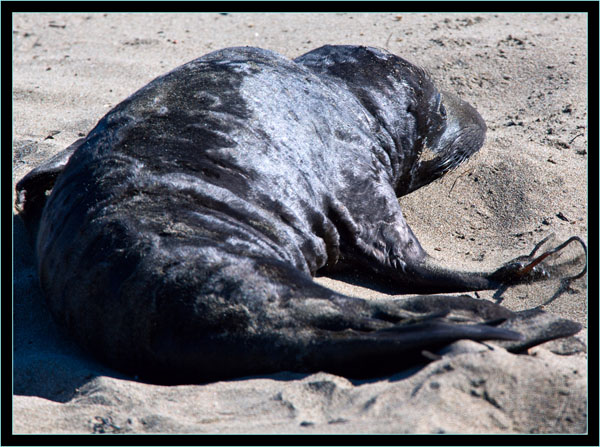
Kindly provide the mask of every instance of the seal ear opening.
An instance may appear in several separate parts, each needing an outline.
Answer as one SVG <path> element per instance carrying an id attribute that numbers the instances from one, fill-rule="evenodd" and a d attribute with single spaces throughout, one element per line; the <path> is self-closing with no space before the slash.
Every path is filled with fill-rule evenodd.
<path id="1" fill-rule="evenodd" d="M 486 126 L 482 117 L 471 105 L 452 94 L 447 92 L 441 92 L 433 103 L 431 112 L 434 116 L 433 120 L 441 122 L 441 126 L 430 126 L 424 138 L 424 147 L 419 155 L 419 159 L 412 171 L 411 180 L 408 193 L 428 184 L 455 168 L 465 161 L 481 148 L 485 140 Z"/>

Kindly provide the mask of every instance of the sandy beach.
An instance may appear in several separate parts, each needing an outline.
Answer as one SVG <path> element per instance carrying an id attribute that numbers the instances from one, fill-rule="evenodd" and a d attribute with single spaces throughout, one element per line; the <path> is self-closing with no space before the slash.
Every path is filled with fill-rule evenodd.
<path id="1" fill-rule="evenodd" d="M 292 58 L 326 44 L 355 44 L 384 48 L 428 70 L 440 89 L 454 92 L 477 108 L 489 126 L 484 147 L 474 158 L 440 180 L 401 199 L 404 215 L 426 250 L 448 266 L 467 270 L 491 270 L 521 254 L 528 254 L 536 243 L 552 233 L 558 243 L 576 234 L 587 242 L 588 153 L 587 144 L 587 17 L 583 14 L 193 14 L 14 14 L 13 19 L 13 182 L 88 132 L 107 111 L 154 78 L 209 51 L 232 46 L 255 46 L 270 49 Z M 51 319 L 38 285 L 32 247 L 19 216 L 14 217 L 14 346 L 13 433 L 541 433 L 585 433 L 587 429 L 587 276 L 573 282 L 564 293 L 557 294 L 558 280 L 477 293 L 479 298 L 498 302 L 515 311 L 541 306 L 544 310 L 581 323 L 585 328 L 576 336 L 535 347 L 526 355 L 514 355 L 491 343 L 457 342 L 444 356 L 426 366 L 377 380 L 359 381 L 324 373 L 308 374 L 287 373 L 206 384 L 168 387 L 141 383 L 101 365 L 62 334 Z M 383 293 L 323 276 L 319 282 L 348 295 L 378 299 Z"/>

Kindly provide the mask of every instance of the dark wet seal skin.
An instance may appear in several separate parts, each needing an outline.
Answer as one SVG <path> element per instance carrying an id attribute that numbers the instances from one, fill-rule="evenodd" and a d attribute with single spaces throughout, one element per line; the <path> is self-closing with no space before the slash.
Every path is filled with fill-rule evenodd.
<path id="1" fill-rule="evenodd" d="M 384 50 L 353 46 L 325 46 L 292 60 L 259 48 L 230 48 L 207 54 L 156 79 L 111 110 L 86 137 L 25 177 L 17 186 L 20 214 L 35 237 L 39 278 L 54 320 L 84 346 L 113 367 L 147 380 L 163 383 L 193 383 L 281 371 L 327 371 L 357 378 L 393 373 L 428 359 L 421 352 L 435 350 L 459 339 L 500 340 L 514 353 L 549 339 L 571 335 L 581 329 L 578 324 L 538 311 L 516 313 L 490 302 L 465 296 L 424 295 L 410 298 L 369 300 L 347 297 L 314 283 L 311 277 L 318 273 L 350 271 L 404 292 L 435 293 L 488 289 L 545 276 L 543 266 L 531 253 L 490 273 L 452 271 L 439 266 L 427 255 L 403 217 L 397 198 L 433 181 L 475 153 L 483 144 L 486 125 L 475 109 L 451 94 L 438 92 L 425 71 Z"/>

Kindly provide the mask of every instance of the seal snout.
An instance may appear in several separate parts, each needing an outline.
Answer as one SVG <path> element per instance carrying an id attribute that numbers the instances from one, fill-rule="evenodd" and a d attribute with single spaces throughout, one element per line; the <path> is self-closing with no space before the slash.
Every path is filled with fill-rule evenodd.
<path id="1" fill-rule="evenodd" d="M 457 167 L 481 148 L 485 139 L 486 125 L 484 120 L 475 108 L 455 95 L 447 92 L 441 92 L 430 105 L 431 121 L 440 124 L 430 126 L 424 138 L 424 147 L 419 156 L 419 160 L 413 169 L 409 186 L 405 194 L 421 187 L 437 179 L 450 170 Z"/>
<path id="2" fill-rule="evenodd" d="M 485 122 L 475 108 L 455 95 L 447 92 L 442 92 L 441 97 L 440 114 L 445 118 L 445 126 L 444 130 L 431 149 L 442 154 L 444 159 L 448 159 L 455 160 L 449 168 L 453 168 L 463 161 L 479 149 L 483 144 L 485 138 L 486 126 Z"/>

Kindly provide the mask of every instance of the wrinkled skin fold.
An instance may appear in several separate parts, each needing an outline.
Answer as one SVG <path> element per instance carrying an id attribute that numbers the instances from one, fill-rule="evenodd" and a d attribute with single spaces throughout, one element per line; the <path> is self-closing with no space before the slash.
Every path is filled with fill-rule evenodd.
<path id="1" fill-rule="evenodd" d="M 349 46 L 323 46 L 292 61 L 270 51 L 254 48 L 229 48 L 205 55 L 156 79 L 112 109 L 87 136 L 23 178 L 17 186 L 17 205 L 34 238 L 40 282 L 53 317 L 72 337 L 111 366 L 141 378 L 159 383 L 193 383 L 281 371 L 327 371 L 355 378 L 393 373 L 426 359 L 421 351 L 438 349 L 458 339 L 501 340 L 514 353 L 550 339 L 570 335 L 581 329 L 578 324 L 539 312 L 520 315 L 493 303 L 464 296 L 424 295 L 403 299 L 363 300 L 342 295 L 312 282 L 316 273 L 348 271 L 380 281 L 400 293 L 437 293 L 488 289 L 537 278 L 542 268 L 527 261 L 491 272 L 458 272 L 445 269 L 429 257 L 404 219 L 397 198 L 431 182 L 468 158 L 482 146 L 486 130 L 483 119 L 471 106 L 449 93 L 438 91 L 424 70 L 380 49 Z"/>

